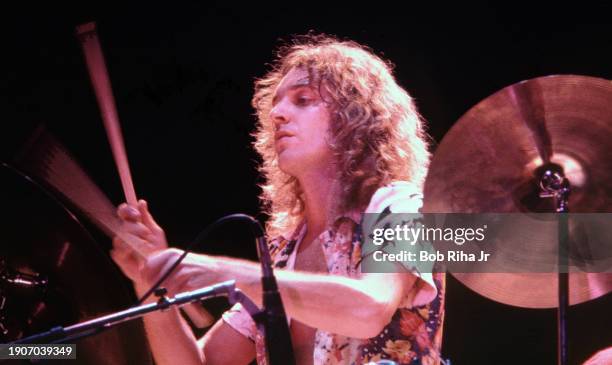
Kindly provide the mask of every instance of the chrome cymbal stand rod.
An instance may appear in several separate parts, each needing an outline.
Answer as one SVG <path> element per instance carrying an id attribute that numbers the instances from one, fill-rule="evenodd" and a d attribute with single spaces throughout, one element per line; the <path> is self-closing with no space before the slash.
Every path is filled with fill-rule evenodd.
<path id="1" fill-rule="evenodd" d="M 564 175 L 561 167 L 555 164 L 551 164 L 545 168 L 540 180 L 540 186 L 541 190 L 540 197 L 545 198 L 555 198 L 556 212 L 560 213 L 558 217 L 558 239 L 559 243 L 558 262 L 558 297 L 559 303 L 557 316 L 558 334 L 558 365 L 568 365 L 567 352 L 568 348 L 567 337 L 567 313 L 569 305 L 569 283 L 568 262 L 569 252 L 568 241 L 569 237 L 568 218 L 567 213 L 569 212 L 568 199 L 571 191 L 569 181 Z"/>

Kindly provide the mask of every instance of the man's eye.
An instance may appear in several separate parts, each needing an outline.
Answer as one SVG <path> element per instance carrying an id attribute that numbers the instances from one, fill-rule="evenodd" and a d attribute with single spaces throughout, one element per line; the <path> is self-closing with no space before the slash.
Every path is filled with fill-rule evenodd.
<path id="1" fill-rule="evenodd" d="M 299 105 L 308 105 L 312 100 L 311 98 L 304 96 L 300 96 L 296 98 L 296 104 Z"/>

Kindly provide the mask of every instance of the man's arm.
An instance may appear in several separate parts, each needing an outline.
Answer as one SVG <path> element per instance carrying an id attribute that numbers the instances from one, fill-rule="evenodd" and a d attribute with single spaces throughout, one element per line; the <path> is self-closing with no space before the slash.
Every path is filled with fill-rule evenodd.
<path id="1" fill-rule="evenodd" d="M 206 359 L 206 365 L 245 365 L 250 363 L 255 357 L 255 347 L 253 342 L 235 330 L 223 320 L 219 320 L 206 334 L 203 338 L 198 341 L 198 345 L 203 348 L 203 352 Z"/>
<path id="2" fill-rule="evenodd" d="M 357 279 L 339 276 L 277 269 L 275 272 L 287 314 L 291 317 L 312 327 L 347 336 L 359 338 L 369 338 L 377 335 L 390 320 L 405 294 L 414 287 L 416 276 L 402 273 L 366 274 Z M 252 300 L 261 305 L 260 265 L 253 262 L 224 257 L 215 257 L 190 253 L 169 280 L 168 287 L 173 292 L 191 290 L 227 280 L 236 280 L 238 288 L 244 291 Z M 173 263 L 182 252 L 176 249 L 167 249 L 151 256 L 143 269 L 148 282 L 152 282 Z"/>
<path id="3" fill-rule="evenodd" d="M 202 339 L 197 340 L 189 326 L 175 307 L 165 312 L 155 312 L 144 317 L 145 329 L 151 350 L 155 359 L 156 364 L 162 365 L 169 364 L 202 365 L 247 365 L 255 358 L 255 351 L 254 344 L 248 339 L 233 329 L 222 320 L 218 321 L 206 334 Z M 136 290 L 142 294 L 144 290 Z M 149 302 L 156 300 L 152 298 Z"/>
<path id="4" fill-rule="evenodd" d="M 404 295 L 414 287 L 416 277 L 411 274 L 365 274 L 359 279 L 338 276 L 289 271 L 277 269 L 275 272 L 288 315 L 312 327 L 351 337 L 369 338 L 378 334 L 389 321 Z M 202 363 L 206 354 L 206 364 L 247 363 L 254 357 L 254 344 L 220 320 L 203 340 L 197 341 L 177 310 L 149 315 L 145 319 L 145 326 L 155 359 L 159 364 L 178 363 L 177 352 L 181 357 L 181 363 Z M 139 294 L 157 279 L 178 257 L 183 251 L 167 248 L 163 232 L 150 215 L 144 201 L 137 211 L 132 211 L 126 206 L 121 206 L 118 212 L 124 223 L 124 230 L 135 238 L 154 246 L 160 251 L 150 255 L 145 262 L 139 262 L 127 246 L 117 238 L 114 243 L 113 258 L 127 276 L 133 280 Z M 183 263 L 164 285 L 171 295 L 184 291 L 199 288 L 227 280 L 236 280 L 239 288 L 261 306 L 260 267 L 257 263 L 228 258 L 189 254 Z M 225 357 L 224 349 L 232 348 L 233 362 Z"/>
<path id="5" fill-rule="evenodd" d="M 148 314 L 143 320 L 150 348 L 154 357 L 156 364 L 162 365 L 167 364 L 185 364 L 187 365 L 204 364 L 204 356 L 196 341 L 195 336 L 176 308 L 172 308 L 167 311 Z M 148 301 L 153 302 L 154 298 Z M 143 291 L 137 290 L 142 293 Z"/>
<path id="6" fill-rule="evenodd" d="M 247 365 L 254 357 L 254 344 L 245 337 L 232 329 L 222 321 L 218 321 L 206 335 L 206 347 L 203 340 L 197 341 L 191 329 L 175 307 L 167 311 L 151 313 L 144 317 L 145 330 L 156 364 L 162 365 L 169 364 L 176 364 L 239 365 Z M 146 202 L 140 201 L 137 208 L 123 205 L 118 209 L 118 214 L 123 222 L 123 229 L 127 237 L 137 243 L 141 241 L 150 251 L 164 250 L 167 246 L 164 232 L 157 224 L 149 213 Z M 111 256 L 124 273 L 133 281 L 137 296 L 141 297 L 151 284 L 142 279 L 141 271 L 143 263 L 141 258 L 133 253 L 130 247 L 117 237 L 113 242 L 114 247 L 111 252 Z M 232 349 L 230 360 L 225 353 L 228 348 Z M 147 302 L 156 301 L 152 296 Z"/>

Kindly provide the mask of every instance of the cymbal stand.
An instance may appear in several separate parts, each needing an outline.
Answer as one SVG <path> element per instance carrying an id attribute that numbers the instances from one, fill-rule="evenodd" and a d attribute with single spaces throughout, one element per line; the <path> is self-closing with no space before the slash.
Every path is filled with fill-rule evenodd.
<path id="1" fill-rule="evenodd" d="M 540 180 L 541 198 L 555 198 L 556 212 L 561 213 L 558 217 L 558 240 L 559 244 L 558 261 L 558 298 L 559 302 L 557 319 L 558 329 L 558 365 L 567 365 L 567 312 L 569 305 L 569 289 L 568 256 L 569 252 L 568 243 L 569 233 L 567 212 L 569 212 L 568 200 L 571 191 L 569 181 L 564 175 L 562 168 L 555 164 L 549 164 L 542 169 L 543 172 Z"/>

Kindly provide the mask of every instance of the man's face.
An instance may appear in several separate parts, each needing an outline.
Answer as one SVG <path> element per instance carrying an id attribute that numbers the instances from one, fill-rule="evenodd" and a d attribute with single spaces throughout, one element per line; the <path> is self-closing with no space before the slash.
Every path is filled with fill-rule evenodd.
<path id="1" fill-rule="evenodd" d="M 286 74 L 277 88 L 273 97 L 273 105 L 270 116 L 276 128 L 275 139 L 275 148 L 279 161 L 279 166 L 284 172 L 297 177 L 301 174 L 311 172 L 315 169 L 328 169 L 331 165 L 333 155 L 328 143 L 328 131 L 330 120 L 330 112 L 328 104 L 322 99 L 318 89 L 313 87 L 307 71 L 302 68 L 295 68 Z"/>

